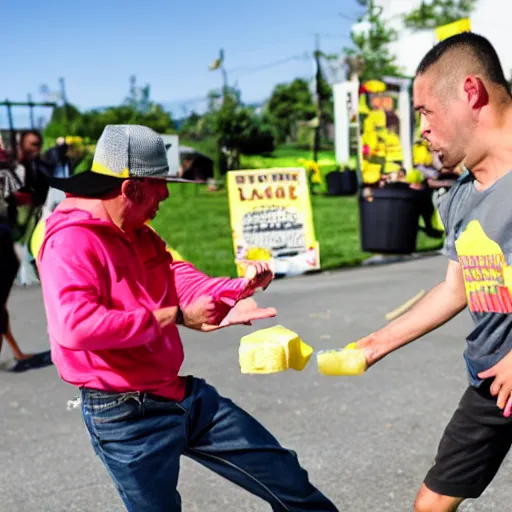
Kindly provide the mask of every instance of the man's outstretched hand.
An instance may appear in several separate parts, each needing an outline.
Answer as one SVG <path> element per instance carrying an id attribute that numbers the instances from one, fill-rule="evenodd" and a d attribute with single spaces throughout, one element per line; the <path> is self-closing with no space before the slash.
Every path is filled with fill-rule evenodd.
<path id="1" fill-rule="evenodd" d="M 219 325 L 214 325 L 205 323 L 201 326 L 200 330 L 204 332 L 209 332 L 230 326 L 237 325 L 251 325 L 253 321 L 258 320 L 275 317 L 277 313 L 276 308 L 260 308 L 254 299 L 249 298 L 238 301 L 220 323 Z"/>
<path id="2" fill-rule="evenodd" d="M 258 290 L 265 290 L 273 280 L 274 274 L 266 262 L 240 261 L 245 268 L 244 277 L 233 279 L 211 279 L 213 288 L 192 302 L 181 307 L 181 311 L 183 315 L 183 325 L 189 328 L 208 332 L 232 325 L 249 324 L 255 320 L 274 317 L 276 313 L 275 308 L 259 308 L 255 301 L 249 298 Z"/>
<path id="3" fill-rule="evenodd" d="M 246 288 L 245 292 L 246 296 L 252 295 L 256 289 L 260 289 L 265 290 L 270 284 L 274 277 L 273 273 L 268 264 L 264 262 L 244 261 L 246 260 L 238 262 L 245 266 L 245 271 L 244 280 L 246 284 Z"/>

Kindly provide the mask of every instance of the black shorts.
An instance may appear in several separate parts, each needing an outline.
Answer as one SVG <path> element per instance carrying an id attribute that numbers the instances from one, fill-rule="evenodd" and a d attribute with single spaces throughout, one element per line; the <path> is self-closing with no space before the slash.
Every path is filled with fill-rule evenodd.
<path id="1" fill-rule="evenodd" d="M 432 491 L 441 495 L 463 498 L 478 498 L 492 481 L 509 450 L 512 443 L 512 418 L 504 418 L 501 410 L 496 406 L 497 397 L 493 397 L 489 392 L 491 381 L 484 383 L 480 389 L 469 387 L 462 397 L 457 409 L 447 427 L 440 442 L 435 462 L 425 478 L 425 485 Z"/>

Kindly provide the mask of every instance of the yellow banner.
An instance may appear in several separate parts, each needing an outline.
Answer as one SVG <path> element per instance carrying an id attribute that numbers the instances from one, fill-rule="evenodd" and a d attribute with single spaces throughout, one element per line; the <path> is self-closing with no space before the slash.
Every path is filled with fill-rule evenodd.
<path id="1" fill-rule="evenodd" d="M 239 262 L 246 260 L 268 261 L 277 275 L 296 275 L 320 268 L 319 245 L 315 236 L 307 177 L 304 168 L 277 168 L 271 169 L 229 171 L 227 177 L 231 225 L 232 230 L 235 258 L 239 275 L 243 276 L 244 268 Z"/>
<path id="2" fill-rule="evenodd" d="M 469 18 L 463 18 L 451 23 L 436 28 L 436 35 L 439 41 L 441 41 L 457 34 L 471 31 L 471 24 Z"/>

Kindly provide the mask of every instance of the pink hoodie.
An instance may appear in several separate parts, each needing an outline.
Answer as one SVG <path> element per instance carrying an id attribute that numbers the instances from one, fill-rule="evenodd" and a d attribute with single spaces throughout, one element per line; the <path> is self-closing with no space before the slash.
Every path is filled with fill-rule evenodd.
<path id="1" fill-rule="evenodd" d="M 214 322 L 219 323 L 237 301 L 253 293 L 245 279 L 210 278 L 185 262 L 173 262 L 163 240 L 148 226 L 139 231 L 137 242 L 133 241 L 111 222 L 100 201 L 86 199 L 66 198 L 47 220 L 45 237 L 39 253 L 38 265 L 40 273 L 53 361 L 64 381 L 80 387 L 122 392 L 133 391 L 148 392 L 175 400 L 182 400 L 185 392 L 185 382 L 178 374 L 184 358 L 183 349 L 177 326 L 173 324 L 161 329 L 152 312 L 160 308 L 179 305 L 184 307 L 203 295 L 210 295 L 215 302 Z"/>

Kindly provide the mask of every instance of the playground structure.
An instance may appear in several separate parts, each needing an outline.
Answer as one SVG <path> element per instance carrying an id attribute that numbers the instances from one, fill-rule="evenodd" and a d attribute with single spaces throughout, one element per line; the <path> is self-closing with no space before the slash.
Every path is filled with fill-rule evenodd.
<path id="1" fill-rule="evenodd" d="M 5 107 L 7 111 L 7 116 L 8 126 L 7 130 L 0 130 L 8 135 L 5 139 L 2 137 L 4 147 L 15 159 L 17 154 L 17 140 L 18 132 L 28 129 L 36 129 L 36 125 L 34 115 L 34 108 L 54 108 L 58 105 L 53 102 L 34 102 L 29 95 L 28 101 L 26 102 L 11 101 L 7 99 L 0 103 L 0 107 Z M 21 129 L 15 128 L 13 113 L 13 108 L 17 108 L 19 107 L 28 108 L 29 112 L 29 125 Z"/>

